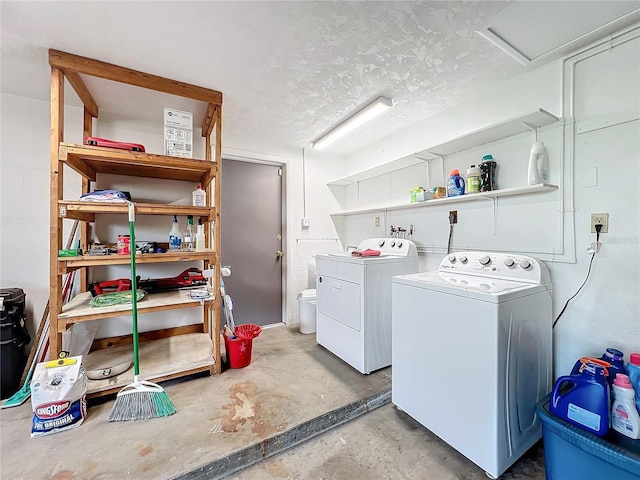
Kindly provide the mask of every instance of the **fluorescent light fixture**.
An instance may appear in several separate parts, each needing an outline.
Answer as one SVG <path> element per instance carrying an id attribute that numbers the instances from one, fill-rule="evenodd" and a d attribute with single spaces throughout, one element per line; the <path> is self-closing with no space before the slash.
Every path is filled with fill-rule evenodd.
<path id="1" fill-rule="evenodd" d="M 384 97 L 380 97 L 359 111 L 339 125 L 312 143 L 313 148 L 317 149 L 321 149 L 332 143 L 376 116 L 387 109 L 393 107 L 393 103 L 391 99 Z"/>

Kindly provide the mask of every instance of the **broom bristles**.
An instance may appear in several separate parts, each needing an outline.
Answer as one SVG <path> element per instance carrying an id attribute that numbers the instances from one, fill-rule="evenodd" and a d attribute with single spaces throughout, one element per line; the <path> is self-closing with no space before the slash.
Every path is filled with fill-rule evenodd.
<path id="1" fill-rule="evenodd" d="M 164 390 L 158 385 L 146 381 L 128 385 L 121 390 L 118 394 L 108 418 L 108 422 L 139 420 L 169 416 L 173 414 L 177 411 L 171 400 Z"/>

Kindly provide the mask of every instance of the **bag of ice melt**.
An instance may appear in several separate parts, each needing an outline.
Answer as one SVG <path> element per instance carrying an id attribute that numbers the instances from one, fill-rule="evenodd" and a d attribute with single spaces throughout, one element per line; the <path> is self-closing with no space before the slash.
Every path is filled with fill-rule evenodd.
<path id="1" fill-rule="evenodd" d="M 81 425 L 86 415 L 86 377 L 84 368 L 82 364 L 82 356 L 64 358 L 37 364 L 30 384 L 32 409 L 34 413 L 32 423 L 31 434 L 32 438 L 38 437 L 77 427 Z"/>

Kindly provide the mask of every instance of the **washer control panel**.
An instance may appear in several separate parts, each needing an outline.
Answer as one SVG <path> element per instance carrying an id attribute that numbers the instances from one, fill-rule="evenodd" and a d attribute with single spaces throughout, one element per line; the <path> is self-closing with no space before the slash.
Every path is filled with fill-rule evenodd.
<path id="1" fill-rule="evenodd" d="M 550 277 L 547 267 L 541 262 L 531 257 L 508 253 L 484 252 L 457 252 L 446 255 L 441 262 L 438 271 L 443 272 L 482 276 L 536 283 L 550 283 Z"/>

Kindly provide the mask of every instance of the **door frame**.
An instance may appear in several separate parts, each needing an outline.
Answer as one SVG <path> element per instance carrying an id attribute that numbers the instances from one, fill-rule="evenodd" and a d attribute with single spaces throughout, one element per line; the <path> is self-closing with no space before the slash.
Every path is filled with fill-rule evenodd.
<path id="1" fill-rule="evenodd" d="M 281 299 L 282 309 L 280 322 L 287 326 L 287 280 L 289 273 L 289 267 L 288 258 L 290 254 L 287 238 L 288 239 L 286 218 L 287 208 L 286 198 L 287 190 L 287 160 L 283 158 L 270 155 L 259 154 L 254 152 L 248 153 L 243 152 L 235 153 L 225 152 L 224 148 L 221 157 L 221 163 L 224 159 L 235 161 L 276 166 L 282 169 L 281 213 L 282 235 L 282 247 L 285 254 L 281 259 L 282 263 L 281 293 Z M 222 167 L 222 182 L 224 178 L 224 170 Z M 276 326 L 277 324 L 266 326 Z"/>

